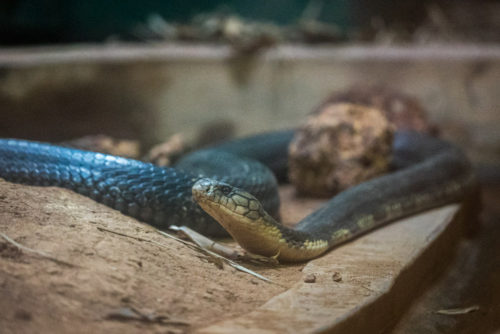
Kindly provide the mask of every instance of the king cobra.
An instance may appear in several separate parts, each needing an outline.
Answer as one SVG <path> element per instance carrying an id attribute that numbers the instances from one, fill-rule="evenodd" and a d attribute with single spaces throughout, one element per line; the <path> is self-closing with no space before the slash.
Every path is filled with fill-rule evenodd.
<path id="1" fill-rule="evenodd" d="M 165 229 L 172 225 L 185 225 L 207 235 L 222 236 L 228 232 L 246 251 L 287 262 L 304 261 L 318 256 L 338 245 L 395 220 L 447 204 L 460 202 L 477 193 L 477 182 L 470 163 L 458 148 L 444 141 L 414 132 L 397 132 L 394 138 L 392 172 L 352 187 L 333 197 L 320 208 L 302 220 L 292 229 L 278 223 L 279 211 L 278 180 L 287 179 L 287 148 L 293 137 L 293 131 L 287 130 L 239 139 L 191 153 L 184 157 L 172 168 L 163 168 L 136 160 L 24 140 L 0 139 L 0 176 L 8 181 L 39 186 L 56 186 L 70 189 L 161 229 Z"/>

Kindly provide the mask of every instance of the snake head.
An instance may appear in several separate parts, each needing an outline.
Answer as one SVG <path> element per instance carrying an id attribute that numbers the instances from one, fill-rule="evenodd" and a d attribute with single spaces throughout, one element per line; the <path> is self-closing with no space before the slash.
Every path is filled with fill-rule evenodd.
<path id="1" fill-rule="evenodd" d="M 244 220 L 246 218 L 250 220 L 256 220 L 266 214 L 265 213 L 261 204 L 254 196 L 247 192 L 238 188 L 232 186 L 223 182 L 207 178 L 204 178 L 199 180 L 193 185 L 192 190 L 193 197 L 203 209 L 210 207 L 210 211 L 216 209 L 238 219 Z"/>
<path id="2" fill-rule="evenodd" d="M 266 213 L 261 204 L 253 195 L 241 189 L 232 186 L 223 182 L 207 178 L 199 179 L 193 186 L 192 189 L 193 198 L 201 207 L 205 211 L 224 227 L 243 248 L 250 252 L 268 256 L 274 256 L 277 252 L 276 243 L 267 243 L 264 239 L 271 238 L 275 238 L 280 235 L 279 231 L 274 225 L 276 223 L 271 216 Z M 266 244 L 273 245 L 266 248 Z"/>

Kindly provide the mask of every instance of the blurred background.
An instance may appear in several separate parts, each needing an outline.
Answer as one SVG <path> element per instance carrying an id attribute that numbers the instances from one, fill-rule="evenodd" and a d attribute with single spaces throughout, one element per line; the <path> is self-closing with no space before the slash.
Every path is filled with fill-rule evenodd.
<path id="1" fill-rule="evenodd" d="M 400 1 L 396 2 L 353 0 L 324 1 L 320 0 L 192 1 L 117 1 L 5 0 L 0 3 L 0 106 L 2 113 L 0 136 L 59 141 L 95 134 L 138 140 L 142 146 L 148 146 L 181 131 L 189 138 L 195 138 L 201 133 L 225 137 L 294 126 L 329 95 L 359 84 L 384 86 L 397 89 L 418 99 L 428 113 L 430 120 L 440 126 L 442 135 L 464 146 L 475 159 L 489 165 L 500 162 L 500 135 L 496 127 L 499 103 L 496 90 L 499 73 L 500 1 Z"/>
<path id="2" fill-rule="evenodd" d="M 274 29 L 282 29 L 280 38 L 307 42 L 376 41 L 382 38 L 395 41 L 450 40 L 498 42 L 499 14 L 498 1 L 452 1 L 440 0 L 389 2 L 385 1 L 349 0 L 325 1 L 317 0 L 290 0 L 222 1 L 218 0 L 196 1 L 163 1 L 157 0 L 135 1 L 124 1 L 113 0 L 104 2 L 95 0 L 84 1 L 42 0 L 4 0 L 0 5 L 1 33 L 0 42 L 6 45 L 47 44 L 61 43 L 121 41 L 141 41 L 153 39 L 200 40 L 217 40 L 224 36 L 217 30 L 217 20 L 234 19 L 246 24 L 253 23 L 262 34 L 267 27 L 269 35 L 275 33 Z"/>
<path id="3" fill-rule="evenodd" d="M 400 333 L 472 333 L 489 332 L 499 328 L 500 296 L 500 257 L 498 253 L 500 176 L 500 1 L 450 1 L 315 0 L 171 1 L 149 0 L 140 1 L 4 0 L 0 2 L 0 136 L 64 143 L 85 136 L 104 135 L 133 142 L 140 152 L 179 133 L 186 142 L 204 143 L 252 133 L 296 126 L 332 93 L 356 92 L 357 87 L 383 87 L 408 98 L 423 112 L 436 133 L 462 147 L 473 161 L 485 186 L 484 229 L 476 240 L 460 248 L 457 261 L 441 281 L 397 327 Z M 461 317 L 433 316 L 425 310 L 478 303 L 481 311 Z M 401 100 L 395 99 L 389 107 L 397 111 Z"/>

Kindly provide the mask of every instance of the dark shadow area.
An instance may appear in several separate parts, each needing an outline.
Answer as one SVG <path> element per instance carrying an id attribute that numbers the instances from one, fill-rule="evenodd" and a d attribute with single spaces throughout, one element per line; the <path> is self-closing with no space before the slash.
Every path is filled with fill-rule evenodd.
<path id="1" fill-rule="evenodd" d="M 500 184 L 484 184 L 482 193 L 483 207 L 481 218 L 481 226 L 474 236 L 462 243 L 457 252 L 455 259 L 447 272 L 414 306 L 410 313 L 403 318 L 395 331 L 397 333 L 465 333 L 494 333 L 500 329 L 500 269 L 500 254 L 499 250 L 500 230 L 500 208 L 498 204 L 500 200 Z M 479 311 L 458 315 L 445 315 L 437 314 L 436 311 L 445 309 L 465 308 L 478 305 Z"/>

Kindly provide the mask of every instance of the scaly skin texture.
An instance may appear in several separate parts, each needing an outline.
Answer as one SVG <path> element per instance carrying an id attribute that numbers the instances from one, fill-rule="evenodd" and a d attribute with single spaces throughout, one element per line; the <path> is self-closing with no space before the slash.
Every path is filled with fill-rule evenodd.
<path id="1" fill-rule="evenodd" d="M 430 150 L 428 155 L 423 154 L 419 157 L 421 161 L 404 169 L 355 186 L 341 193 L 329 201 L 321 208 L 299 222 L 296 229 L 287 228 L 279 223 L 266 213 L 256 198 L 244 191 L 221 182 L 209 179 L 200 179 L 192 186 L 193 196 L 200 206 L 224 227 L 243 248 L 252 253 L 275 258 L 281 261 L 290 262 L 303 261 L 319 256 L 331 248 L 390 222 L 416 213 L 447 204 L 474 198 L 477 193 L 477 183 L 470 164 L 460 151 L 445 144 L 441 150 Z"/>
<path id="2" fill-rule="evenodd" d="M 277 215 L 279 208 L 279 199 L 276 180 L 269 169 L 257 161 L 248 159 L 217 149 L 202 150 L 189 155 L 180 162 L 178 168 L 161 168 L 148 163 L 99 153 L 85 151 L 29 141 L 0 139 L 0 176 L 8 181 L 39 186 L 56 186 L 70 189 L 120 211 L 125 214 L 146 222 L 161 229 L 165 229 L 172 225 L 185 225 L 205 234 L 215 236 L 227 235 L 226 231 L 208 215 L 192 200 L 191 187 L 200 177 L 207 176 L 247 189 L 258 196 L 272 214 Z"/>
<path id="3" fill-rule="evenodd" d="M 338 244 L 397 219 L 444 204 L 462 201 L 476 194 L 477 184 L 469 163 L 460 151 L 447 143 L 414 133 L 397 133 L 393 145 L 394 167 L 397 171 L 353 187 L 334 197 L 321 208 L 304 219 L 293 230 L 280 225 L 273 217 L 277 217 L 279 202 L 276 180 L 268 168 L 280 175 L 280 179 L 285 179 L 287 146 L 293 135 L 292 130 L 242 139 L 190 154 L 174 168 L 160 168 L 148 163 L 102 154 L 19 140 L 0 140 L 0 176 L 8 181 L 41 186 L 57 186 L 71 189 L 157 227 L 166 228 L 171 225 L 185 225 L 210 235 L 222 235 L 225 231 L 222 226 L 245 248 L 251 252 L 268 256 L 274 256 L 283 261 L 303 261 L 317 256 Z M 193 199 L 193 195 L 207 213 Z"/>

